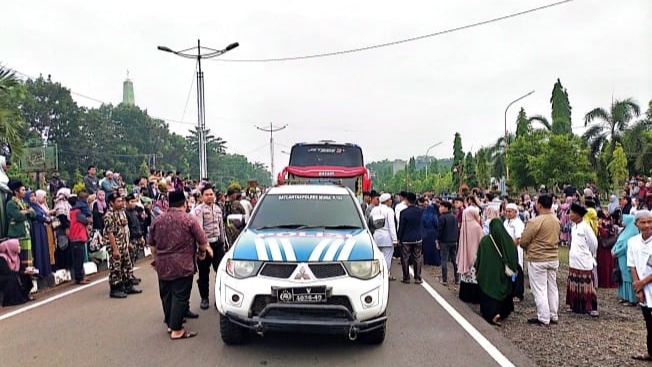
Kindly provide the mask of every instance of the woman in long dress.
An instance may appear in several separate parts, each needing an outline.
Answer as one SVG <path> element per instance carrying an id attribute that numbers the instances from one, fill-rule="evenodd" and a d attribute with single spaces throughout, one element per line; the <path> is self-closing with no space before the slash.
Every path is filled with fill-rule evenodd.
<path id="1" fill-rule="evenodd" d="M 476 272 L 480 293 L 480 308 L 483 318 L 490 323 L 501 326 L 501 321 L 508 317 L 514 309 L 512 294 L 513 279 L 506 274 L 505 269 L 506 265 L 513 273 L 517 268 L 517 258 L 512 239 L 505 229 L 503 224 L 499 218 L 495 218 L 489 223 L 490 230 L 489 234 L 483 237 L 478 248 L 476 264 Z"/>
<path id="2" fill-rule="evenodd" d="M 10 239 L 0 243 L 0 290 L 3 294 L 2 307 L 22 304 L 30 300 L 29 294 L 33 286 L 33 284 L 28 274 L 25 273 L 24 268 L 21 263 L 20 255 L 21 249 L 18 239 Z"/>
<path id="3" fill-rule="evenodd" d="M 569 217 L 569 212 L 570 207 L 573 202 L 573 196 L 568 196 L 570 197 L 566 197 L 565 201 L 560 207 L 561 214 L 560 219 L 561 227 L 562 229 L 560 233 L 560 241 L 563 246 L 567 246 L 570 241 L 570 233 L 571 225 Z"/>
<path id="4" fill-rule="evenodd" d="M 480 241 L 483 235 L 479 209 L 474 206 L 470 206 L 463 210 L 457 257 L 458 270 L 461 282 L 460 281 L 459 298 L 465 302 L 478 303 L 480 299 L 480 295 L 475 273 L 475 265 L 478 247 Z"/>
<path id="5" fill-rule="evenodd" d="M 60 188 L 55 199 L 55 213 L 60 223 L 59 227 L 56 230 L 57 247 L 55 253 L 55 266 L 57 270 L 64 269 L 70 269 L 72 266 L 72 260 L 69 245 L 69 240 L 66 232 L 69 229 L 70 223 L 69 217 L 71 206 L 68 200 L 70 193 L 70 189 L 66 188 Z"/>
<path id="6" fill-rule="evenodd" d="M 26 188 L 21 181 L 11 179 L 8 185 L 12 192 L 13 197 L 6 205 L 6 213 L 9 220 L 8 237 L 19 239 L 21 251 L 20 256 L 24 268 L 33 268 L 33 258 L 31 249 L 30 226 L 30 219 L 36 216 L 34 212 L 25 201 Z"/>
<path id="7" fill-rule="evenodd" d="M 440 266 L 441 264 L 440 250 L 436 248 L 436 243 L 435 243 L 438 233 L 438 217 L 435 211 L 434 205 L 428 204 L 422 217 L 422 223 L 424 231 L 423 240 L 423 260 L 425 265 L 429 265 Z"/>
<path id="8" fill-rule="evenodd" d="M 627 265 L 627 258 L 628 240 L 635 236 L 640 232 L 634 223 L 634 216 L 630 215 L 622 215 L 622 221 L 625 227 L 618 237 L 617 241 L 611 251 L 613 255 L 617 260 L 621 275 L 621 280 L 618 286 L 617 295 L 620 303 L 628 305 L 636 305 L 638 302 L 636 295 L 633 289 L 633 281 L 629 267 Z"/>
<path id="9" fill-rule="evenodd" d="M 597 269 L 598 283 L 601 288 L 615 288 L 619 285 L 611 280 L 611 276 L 615 265 L 615 261 L 611 253 L 611 249 L 615 243 L 614 241 L 618 235 L 617 231 L 612 222 L 610 217 L 606 217 L 603 212 L 598 213 L 599 219 L 599 232 L 598 239 L 599 245 L 597 251 L 597 255 L 596 259 L 597 263 Z M 611 243 L 611 247 L 604 247 Z"/>
<path id="10" fill-rule="evenodd" d="M 31 220 L 31 229 L 32 251 L 34 262 L 34 267 L 39 270 L 39 277 L 42 278 L 47 277 L 52 271 L 50 260 L 49 248 L 46 227 L 47 223 L 49 220 L 49 213 L 46 211 L 39 205 L 36 192 L 28 191 L 27 196 L 29 205 L 34 210 L 35 215 Z"/>

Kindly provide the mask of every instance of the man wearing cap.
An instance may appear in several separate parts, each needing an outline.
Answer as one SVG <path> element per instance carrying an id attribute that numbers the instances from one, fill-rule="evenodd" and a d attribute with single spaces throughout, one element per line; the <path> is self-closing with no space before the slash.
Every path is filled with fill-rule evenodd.
<path id="1" fill-rule="evenodd" d="M 396 280 L 396 278 L 391 275 L 390 271 L 392 263 L 392 257 L 394 249 L 398 242 L 394 217 L 395 217 L 394 211 L 391 207 L 392 201 L 391 194 L 385 193 L 379 196 L 373 196 L 372 203 L 377 200 L 380 205 L 374 206 L 371 210 L 369 216 L 369 221 L 373 223 L 379 221 L 384 223 L 383 227 L 376 229 L 373 234 L 374 241 L 382 253 L 385 259 L 390 281 Z"/>
<path id="2" fill-rule="evenodd" d="M 596 288 L 593 279 L 593 269 L 597 264 L 595 259 L 597 252 L 598 240 L 593 230 L 583 219 L 587 212 L 586 208 L 574 202 L 570 208 L 570 213 L 569 217 L 572 223 L 571 234 L 571 244 L 569 254 L 569 272 L 567 286 L 566 304 L 570 311 L 577 313 L 587 313 L 594 317 L 598 317 Z"/>
<path id="3" fill-rule="evenodd" d="M 125 204 L 124 200 L 121 196 L 114 192 L 108 196 L 109 208 L 104 218 L 105 228 L 104 226 L 105 241 L 108 245 L 109 256 L 108 260 L 110 273 L 109 272 L 110 298 L 126 298 L 128 294 L 135 294 L 142 293 L 142 290 L 134 288 L 131 280 L 133 276 L 133 266 L 129 251 L 128 224 L 128 220 L 124 211 Z"/>
<path id="4" fill-rule="evenodd" d="M 366 217 L 368 219 L 373 208 L 379 205 L 380 203 L 379 196 L 380 198 L 380 193 L 374 190 L 370 190 L 372 191 L 369 194 L 369 201 L 363 211 L 365 215 L 365 219 Z"/>
<path id="5" fill-rule="evenodd" d="M 421 267 L 423 262 L 422 253 L 423 230 L 422 219 L 424 210 L 416 205 L 417 198 L 415 194 L 410 192 L 406 194 L 406 198 L 408 206 L 401 214 L 397 234 L 398 239 L 401 246 L 402 254 L 401 261 L 403 276 L 402 283 L 410 283 L 409 264 L 413 265 L 415 283 L 420 284 L 423 282 L 421 276 Z"/>
<path id="6" fill-rule="evenodd" d="M 630 269 L 633 280 L 633 286 L 640 304 L 645 321 L 647 332 L 647 353 L 633 356 L 634 359 L 652 361 L 652 254 L 652 212 L 645 210 L 641 210 L 636 213 L 635 219 L 635 223 L 640 233 L 628 240 L 627 259 L 627 265 Z"/>
<path id="7" fill-rule="evenodd" d="M 371 193 L 368 191 L 363 191 L 363 202 L 362 200 L 361 206 L 363 213 L 365 213 L 371 201 Z"/>
<path id="8" fill-rule="evenodd" d="M 211 264 L 215 272 L 226 250 L 225 231 L 222 210 L 215 202 L 216 197 L 214 187 L 210 184 L 206 183 L 200 189 L 201 199 L 201 203 L 195 207 L 192 213 L 198 221 L 207 238 L 207 240 L 212 250 L 213 254 L 197 262 L 198 268 L 198 278 L 197 283 L 201 299 L 200 308 L 204 310 L 209 309 L 209 278 Z"/>
<path id="9" fill-rule="evenodd" d="M 538 325 L 545 325 L 558 322 L 558 309 L 559 299 L 556 276 L 559 265 L 558 245 L 560 230 L 560 222 L 552 212 L 552 197 L 547 194 L 539 196 L 535 205 L 539 215 L 529 221 L 520 239 L 520 246 L 526 251 L 528 258 L 528 272 L 531 290 L 535 300 L 537 311 L 537 317 L 528 319 L 528 323 Z"/>
<path id="10" fill-rule="evenodd" d="M 109 170 L 108 169 L 105 173 L 105 177 L 100 181 L 100 189 L 105 192 L 107 198 L 109 194 L 113 192 L 117 192 L 119 186 L 117 182 L 115 181 L 113 172 Z"/>
<path id="11" fill-rule="evenodd" d="M 213 254 L 206 236 L 195 216 L 186 212 L 187 208 L 187 201 L 183 191 L 171 191 L 169 195 L 169 210 L 161 214 L 154 222 L 151 227 L 149 241 L 154 257 L 153 265 L 159 278 L 159 292 L 164 312 L 164 320 L 167 325 L 170 339 L 174 340 L 191 338 L 198 334 L 183 328 L 183 319 L 189 315 L 188 307 L 192 286 L 192 282 L 195 271 L 195 259 L 202 261 Z M 195 313 L 189 313 L 194 317 Z"/>

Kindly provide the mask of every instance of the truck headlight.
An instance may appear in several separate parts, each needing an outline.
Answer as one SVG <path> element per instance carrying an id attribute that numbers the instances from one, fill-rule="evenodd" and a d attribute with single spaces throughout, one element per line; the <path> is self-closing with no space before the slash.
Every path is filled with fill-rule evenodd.
<path id="1" fill-rule="evenodd" d="M 380 273 L 380 264 L 378 260 L 370 260 L 368 261 L 345 261 L 343 262 L 349 274 L 353 277 L 364 279 L 370 279 L 376 276 Z"/>
<path id="2" fill-rule="evenodd" d="M 245 278 L 257 275 L 262 263 L 258 261 L 244 260 L 239 260 L 227 259 L 226 270 L 229 275 L 236 278 Z"/>

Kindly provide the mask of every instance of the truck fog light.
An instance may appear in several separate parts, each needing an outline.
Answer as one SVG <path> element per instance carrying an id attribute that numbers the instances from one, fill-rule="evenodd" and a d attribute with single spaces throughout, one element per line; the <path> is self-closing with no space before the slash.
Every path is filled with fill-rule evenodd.
<path id="1" fill-rule="evenodd" d="M 233 294 L 231 298 L 233 303 L 238 303 L 240 299 L 240 296 L 236 294 Z"/>
<path id="2" fill-rule="evenodd" d="M 373 297 L 372 297 L 368 295 L 364 298 L 365 303 L 370 304 L 373 302 Z"/>
<path id="3" fill-rule="evenodd" d="M 243 294 L 228 286 L 225 286 L 225 301 L 233 306 L 239 307 L 242 306 L 243 298 Z"/>
<path id="4" fill-rule="evenodd" d="M 380 289 L 381 288 L 377 287 L 370 291 L 365 293 L 360 296 L 360 300 L 362 304 L 363 309 L 366 309 L 378 306 L 380 297 L 379 295 Z"/>

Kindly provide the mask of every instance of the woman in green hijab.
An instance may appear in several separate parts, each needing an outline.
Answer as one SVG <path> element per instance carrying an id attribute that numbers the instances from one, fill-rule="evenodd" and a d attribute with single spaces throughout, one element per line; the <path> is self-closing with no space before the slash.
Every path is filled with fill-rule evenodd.
<path id="1" fill-rule="evenodd" d="M 500 321 L 506 318 L 514 309 L 512 294 L 512 287 L 513 281 L 516 277 L 517 259 L 513 241 L 505 229 L 503 224 L 498 217 L 490 221 L 489 234 L 483 237 L 479 245 L 476 263 L 477 279 L 481 293 L 480 307 L 482 316 L 490 323 L 497 325 L 501 325 Z M 513 272 L 513 276 L 508 276 L 506 272 Z"/>

